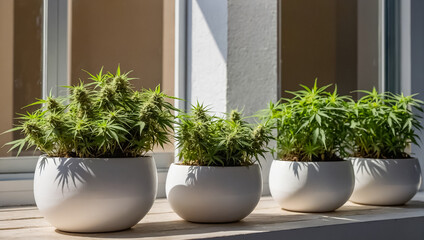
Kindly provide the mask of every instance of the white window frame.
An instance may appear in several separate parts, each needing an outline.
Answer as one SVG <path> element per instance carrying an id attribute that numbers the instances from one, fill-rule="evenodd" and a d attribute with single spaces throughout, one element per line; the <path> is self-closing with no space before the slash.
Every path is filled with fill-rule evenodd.
<path id="1" fill-rule="evenodd" d="M 384 28 L 385 20 L 385 0 L 379 0 L 378 5 L 379 3 L 378 19 L 379 17 L 379 32 L 378 36 L 379 46 L 379 74 L 378 85 L 378 89 L 380 92 L 384 92 L 386 88 L 385 83 L 385 26 Z"/>
<path id="2" fill-rule="evenodd" d="M 43 27 L 42 66 L 42 97 L 46 98 L 50 93 L 55 96 L 66 95 L 66 91 L 60 90 L 59 86 L 67 85 L 68 81 L 68 52 L 67 48 L 68 42 L 68 7 L 71 0 L 43 0 Z M 38 156 L 22 156 L 16 157 L 4 157 L 0 158 L 0 174 L 27 173 L 33 173 L 34 171 Z M 32 178 L 32 175 L 23 175 L 24 178 Z"/>
<path id="3" fill-rule="evenodd" d="M 187 94 L 186 90 L 187 86 L 187 26 L 187 0 L 175 0 L 175 20 L 174 27 L 175 25 L 174 48 L 174 96 L 181 99 L 187 99 Z M 187 109 L 187 101 L 175 101 L 175 107 L 184 111 Z M 177 147 L 177 142 L 175 142 L 174 155 L 174 162 L 178 162 L 178 157 L 179 151 Z"/>
<path id="4" fill-rule="evenodd" d="M 68 17 L 71 1 L 72 0 L 44 0 L 43 23 L 43 88 L 42 95 L 45 99 L 51 92 L 53 96 L 63 96 L 67 94 L 60 86 L 68 85 L 69 81 L 69 50 L 68 46 L 69 42 L 68 33 L 70 28 L 69 26 Z"/>

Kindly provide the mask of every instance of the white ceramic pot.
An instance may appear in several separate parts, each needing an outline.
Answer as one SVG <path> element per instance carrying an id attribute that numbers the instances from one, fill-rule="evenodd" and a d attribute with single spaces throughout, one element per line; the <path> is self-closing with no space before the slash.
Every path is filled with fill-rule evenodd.
<path id="1" fill-rule="evenodd" d="M 211 223 L 234 222 L 243 219 L 253 211 L 259 201 L 262 191 L 262 177 L 259 165 L 255 164 L 250 166 L 225 167 L 192 166 L 176 164 L 172 164 L 169 170 L 166 183 L 166 194 L 169 202 L 173 210 L 182 218 L 188 221 L 195 222 Z"/>
<path id="2" fill-rule="evenodd" d="M 355 188 L 350 200 L 351 201 L 357 203 L 371 205 L 402 205 L 409 201 L 418 191 L 421 181 L 421 171 L 419 162 L 416 158 L 400 159 L 380 159 L 358 158 L 350 158 L 353 164 L 355 175 Z"/>
<path id="3" fill-rule="evenodd" d="M 44 218 L 59 230 L 73 232 L 107 232 L 127 229 L 138 223 L 150 209 L 156 196 L 157 188 L 157 172 L 153 157 L 127 158 L 113 158 L 103 159 L 89 158 L 85 159 L 79 158 L 53 158 L 41 156 L 38 161 L 35 172 L 34 185 L 34 193 L 36 204 Z"/>
<path id="4" fill-rule="evenodd" d="M 305 212 L 326 212 L 333 211 L 343 205 L 349 198 L 352 193 L 354 186 L 354 177 L 352 165 L 350 161 L 307 162 L 299 162 L 274 160 L 271 166 L 269 177 L 270 192 L 275 201 L 284 209 L 292 211 Z"/>

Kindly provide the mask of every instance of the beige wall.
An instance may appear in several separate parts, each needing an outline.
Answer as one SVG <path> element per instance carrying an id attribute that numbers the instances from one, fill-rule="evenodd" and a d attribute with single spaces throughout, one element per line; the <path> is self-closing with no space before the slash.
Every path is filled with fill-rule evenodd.
<path id="1" fill-rule="evenodd" d="M 22 113 L 31 112 L 37 109 L 37 106 L 21 109 L 25 106 L 33 102 L 38 98 L 41 98 L 42 84 L 42 12 L 43 0 L 14 0 L 14 24 L 13 73 L 14 91 L 13 103 L 14 113 Z M 16 131 L 13 138 L 17 139 L 23 137 Z M 13 122 L 18 124 L 18 119 Z M 32 154 L 31 149 L 28 154 Z"/>
<path id="2" fill-rule="evenodd" d="M 173 54 L 173 8 L 173 0 L 89 0 L 72 0 L 71 47 L 71 80 L 73 84 L 77 83 L 79 78 L 85 80 L 87 75 L 81 72 L 81 68 L 96 73 L 103 65 L 107 70 L 114 71 L 119 63 L 124 71 L 133 70 L 132 76 L 141 78 L 132 82 L 136 88 L 153 88 L 160 84 L 164 85 L 167 93 L 172 94 L 173 90 Z"/>
<path id="3" fill-rule="evenodd" d="M 174 57 L 175 23 L 175 0 L 163 0 L 163 30 L 162 63 L 162 81 L 161 85 L 165 93 L 172 96 L 174 95 Z M 173 152 L 174 148 L 173 144 L 168 144 L 164 146 L 163 151 L 167 152 Z M 159 147 L 156 151 L 162 151 Z M 174 100 L 170 100 L 171 104 Z M 172 143 L 175 142 L 171 138 Z"/>
<path id="4" fill-rule="evenodd" d="M 12 121 L 13 109 L 13 15 L 13 0 L 2 0 L 0 3 L 0 52 L 0 72 L 2 72 L 0 94 L 0 107 L 1 111 L 0 124 L 0 132 L 3 132 L 12 127 L 13 119 Z M 12 134 L 0 135 L 0 145 L 1 145 L 12 140 Z M 0 156 L 7 156 L 7 148 L 5 147 L 0 148 Z"/>
<path id="5" fill-rule="evenodd" d="M 341 93 L 348 93 L 356 88 L 357 75 L 356 71 L 357 57 L 357 29 L 356 25 L 357 17 L 357 12 L 356 8 L 357 0 L 322 0 L 318 1 L 310 0 L 282 0 L 280 3 L 281 27 L 280 25 L 281 37 L 281 47 L 280 51 L 281 65 L 281 78 L 282 96 L 290 96 L 285 93 L 285 90 L 295 90 L 299 89 L 299 84 L 312 85 L 316 77 L 320 86 L 331 83 L 337 83 Z"/>
<path id="6" fill-rule="evenodd" d="M 175 19 L 175 0 L 164 0 L 163 11 L 163 45 L 162 49 L 163 53 L 162 58 L 162 84 L 164 89 L 166 93 L 170 95 L 174 95 L 174 54 L 175 26 L 174 27 Z"/>

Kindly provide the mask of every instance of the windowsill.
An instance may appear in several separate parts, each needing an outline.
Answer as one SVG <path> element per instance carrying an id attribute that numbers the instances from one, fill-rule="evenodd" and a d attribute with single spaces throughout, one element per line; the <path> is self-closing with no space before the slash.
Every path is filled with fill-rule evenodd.
<path id="1" fill-rule="evenodd" d="M 197 224 L 184 221 L 173 212 L 165 199 L 156 200 L 154 206 L 144 219 L 132 229 L 120 232 L 91 234 L 76 234 L 57 231 L 46 222 L 35 207 L 0 208 L 0 238 L 9 239 L 72 239 L 80 237 L 86 237 L 98 239 L 120 238 L 147 239 L 212 239 L 220 238 L 243 239 L 342 239 L 346 240 L 355 239 L 424 239 L 424 231 L 422 227 L 424 223 L 424 192 L 419 192 L 416 197 L 405 206 L 387 207 L 363 206 L 354 204 L 349 202 L 335 212 L 310 214 L 289 212 L 281 210 L 271 197 L 263 197 L 253 213 L 240 222 L 225 224 Z"/>
<path id="2" fill-rule="evenodd" d="M 38 156 L 31 156 L 25 157 L 21 156 L 19 157 L 4 157 L 0 158 L 0 174 L 7 173 L 34 173 L 34 170 L 36 166 L 36 164 L 38 160 Z"/>
<path id="3" fill-rule="evenodd" d="M 32 157 L 16 157 L 0 158 L 0 206 L 34 205 L 35 203 L 33 195 L 33 185 L 34 171 L 38 160 L 38 156 L 34 156 Z M 155 160 L 158 173 L 158 190 L 157 197 L 161 198 L 165 197 L 165 184 L 167 172 L 170 165 L 174 160 L 174 152 L 159 152 L 153 154 Z"/>
<path id="4" fill-rule="evenodd" d="M 0 157 L 0 174 L 7 173 L 33 173 L 37 163 L 39 156 L 20 156 L 18 157 Z M 158 169 L 163 168 L 168 168 L 171 163 L 173 162 L 174 158 L 174 152 L 158 152 L 153 154 L 155 159 L 156 165 Z"/>

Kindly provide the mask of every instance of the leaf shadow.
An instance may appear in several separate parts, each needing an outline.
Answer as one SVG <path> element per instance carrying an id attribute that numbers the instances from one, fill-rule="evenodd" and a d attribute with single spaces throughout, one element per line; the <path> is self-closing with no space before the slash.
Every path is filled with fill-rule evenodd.
<path id="1" fill-rule="evenodd" d="M 397 165 L 397 163 L 396 162 L 380 160 L 377 160 L 371 161 L 367 159 L 355 158 L 352 162 L 354 166 L 357 169 L 356 174 L 362 173 L 366 173 L 376 178 L 378 178 L 383 177 L 386 173 L 387 175 L 387 169 L 390 167 L 396 167 L 391 165 Z"/>
<path id="2" fill-rule="evenodd" d="M 303 168 L 308 168 L 309 171 L 319 172 L 319 164 L 315 162 L 298 162 L 294 161 L 290 163 L 290 167 L 293 171 L 294 174 L 297 179 L 301 178 L 300 177 L 299 173 L 301 172 Z"/>
<path id="3" fill-rule="evenodd" d="M 195 166 L 190 166 L 188 170 L 188 173 L 185 181 L 187 185 L 195 185 L 195 183 L 197 180 L 197 176 L 199 169 L 199 167 Z"/>
<path id="4" fill-rule="evenodd" d="M 93 178 L 93 172 L 87 163 L 85 159 L 67 158 L 59 158 L 55 159 L 55 163 L 57 167 L 57 174 L 54 181 L 57 181 L 59 186 L 61 187 L 64 192 L 65 188 L 69 189 L 71 183 L 75 188 L 80 183 L 84 183 L 88 181 Z M 58 163 L 56 163 L 57 159 Z"/>
<path id="5" fill-rule="evenodd" d="M 41 155 L 39 161 L 38 166 L 39 174 L 41 174 L 42 170 L 43 172 L 45 168 L 48 161 L 48 159 L 44 154 L 42 157 Z"/>

